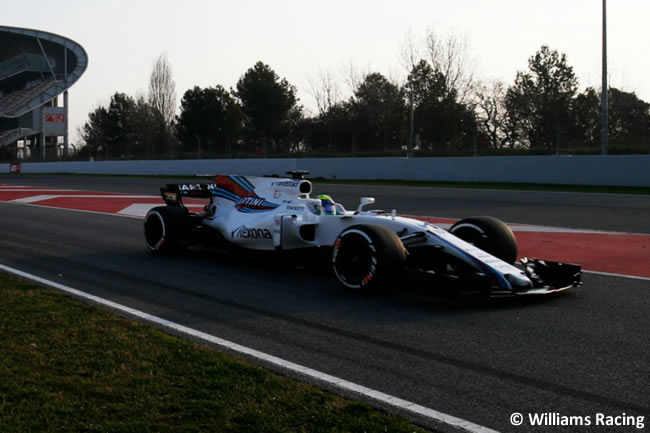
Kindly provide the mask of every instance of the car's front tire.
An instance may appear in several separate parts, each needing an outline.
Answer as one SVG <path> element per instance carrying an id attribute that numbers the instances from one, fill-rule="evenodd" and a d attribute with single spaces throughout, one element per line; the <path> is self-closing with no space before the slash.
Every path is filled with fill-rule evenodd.
<path id="1" fill-rule="evenodd" d="M 332 262 L 335 275 L 343 286 L 358 292 L 369 293 L 392 282 L 403 273 L 406 257 L 406 251 L 402 243 L 396 234 L 387 228 L 377 225 L 359 225 L 347 228 L 339 234 L 334 244 L 332 254 Z"/>
<path id="2" fill-rule="evenodd" d="M 515 237 L 512 231 L 507 225 L 497 218 L 486 216 L 481 216 L 463 219 L 457 222 L 449 229 L 450 233 L 467 242 L 472 244 L 486 252 L 508 263 L 514 263 L 517 258 L 517 245 Z"/>
<path id="3" fill-rule="evenodd" d="M 189 235 L 191 224 L 188 212 L 184 209 L 180 207 L 166 206 L 161 206 L 150 209 L 147 213 L 144 219 L 144 225 L 145 243 L 148 249 L 153 253 L 166 254 L 175 253 L 181 251 L 185 248 Z"/>

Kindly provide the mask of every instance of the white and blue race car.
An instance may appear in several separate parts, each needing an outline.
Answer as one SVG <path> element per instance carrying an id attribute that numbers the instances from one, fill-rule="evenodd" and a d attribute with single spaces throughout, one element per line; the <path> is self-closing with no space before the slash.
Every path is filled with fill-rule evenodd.
<path id="1" fill-rule="evenodd" d="M 581 269 L 579 265 L 524 258 L 517 261 L 517 245 L 513 233 L 503 222 L 491 217 L 474 217 L 458 221 L 448 231 L 426 222 L 397 215 L 395 210 L 388 212 L 367 209 L 375 200 L 370 197 L 362 197 L 356 210 L 349 211 L 328 196 L 311 197 L 313 184 L 304 178 L 305 171 L 292 171 L 289 178 L 217 175 L 212 183 L 168 184 L 160 190 L 166 205 L 151 209 L 144 218 L 145 243 L 153 253 L 170 253 L 195 245 L 213 244 L 228 248 L 274 252 L 297 252 L 302 258 L 309 252 L 326 253 L 336 278 L 347 288 L 367 292 L 382 286 L 401 281 L 407 272 L 416 272 L 436 281 L 436 287 L 452 288 L 494 296 L 543 294 L 561 291 L 581 285 Z M 208 200 L 201 212 L 191 212 L 182 201 L 190 198 Z"/>

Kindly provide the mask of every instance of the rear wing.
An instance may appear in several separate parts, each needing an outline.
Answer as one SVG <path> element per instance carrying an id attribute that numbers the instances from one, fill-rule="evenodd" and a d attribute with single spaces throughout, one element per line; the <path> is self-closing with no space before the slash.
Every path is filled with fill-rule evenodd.
<path id="1" fill-rule="evenodd" d="M 208 198 L 212 196 L 212 191 L 216 188 L 216 184 L 168 184 L 165 186 L 160 188 L 161 195 L 166 204 L 170 206 L 179 206 L 184 207 L 183 202 L 182 204 L 183 197 L 196 198 Z"/>

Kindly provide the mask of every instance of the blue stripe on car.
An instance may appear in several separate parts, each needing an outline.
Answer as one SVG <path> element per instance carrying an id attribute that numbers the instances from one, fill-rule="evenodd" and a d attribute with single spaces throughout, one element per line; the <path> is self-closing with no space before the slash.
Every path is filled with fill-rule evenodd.
<path id="1" fill-rule="evenodd" d="M 240 176 L 230 176 L 231 179 L 238 184 L 244 189 L 249 192 L 254 190 L 254 187 L 244 178 Z"/>
<path id="2" fill-rule="evenodd" d="M 479 260 L 465 251 L 456 246 L 430 231 L 427 232 L 437 237 L 445 246 L 454 250 L 458 252 L 476 265 L 480 269 L 486 270 L 497 278 L 500 288 L 512 289 L 512 286 L 505 278 L 501 273 L 487 264 Z"/>
<path id="3" fill-rule="evenodd" d="M 247 178 L 243 176 L 238 176 L 239 180 L 245 184 L 249 186 L 248 187 L 247 189 L 252 190 L 256 189 L 255 188 L 248 180 Z"/>

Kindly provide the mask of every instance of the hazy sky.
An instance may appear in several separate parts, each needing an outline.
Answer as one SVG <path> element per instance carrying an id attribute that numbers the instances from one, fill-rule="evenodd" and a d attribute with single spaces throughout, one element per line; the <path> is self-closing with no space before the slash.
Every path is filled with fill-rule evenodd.
<path id="1" fill-rule="evenodd" d="M 89 68 L 70 91 L 70 118 L 73 143 L 76 139 L 75 128 L 87 119 L 87 114 L 100 104 L 107 104 L 111 95 L 117 91 L 133 95 L 146 92 L 153 62 L 161 54 L 166 54 L 171 64 L 179 100 L 184 92 L 195 85 L 234 87 L 239 77 L 259 59 L 268 64 L 281 76 L 297 87 L 301 102 L 307 109 L 316 110 L 309 80 L 317 82 L 320 73 L 328 71 L 339 79 L 344 96 L 350 95 L 341 72 L 352 64 L 360 71 L 380 72 L 397 79 L 406 77 L 400 52 L 409 31 L 417 40 L 432 29 L 440 36 L 456 35 L 469 41 L 478 78 L 485 80 L 500 79 L 511 85 L 517 71 L 527 69 L 527 60 L 544 44 L 565 54 L 579 78 L 581 87 L 601 85 L 601 0 L 378 0 L 238 0 L 187 0 L 183 1 L 151 0 L 69 0 L 20 2 L 16 0 L 1 0 L 0 24 L 38 29 L 63 35 L 81 44 L 89 54 Z M 608 3 L 609 69 L 610 85 L 634 92 L 642 99 L 650 102 L 650 0 L 617 0 Z"/>

